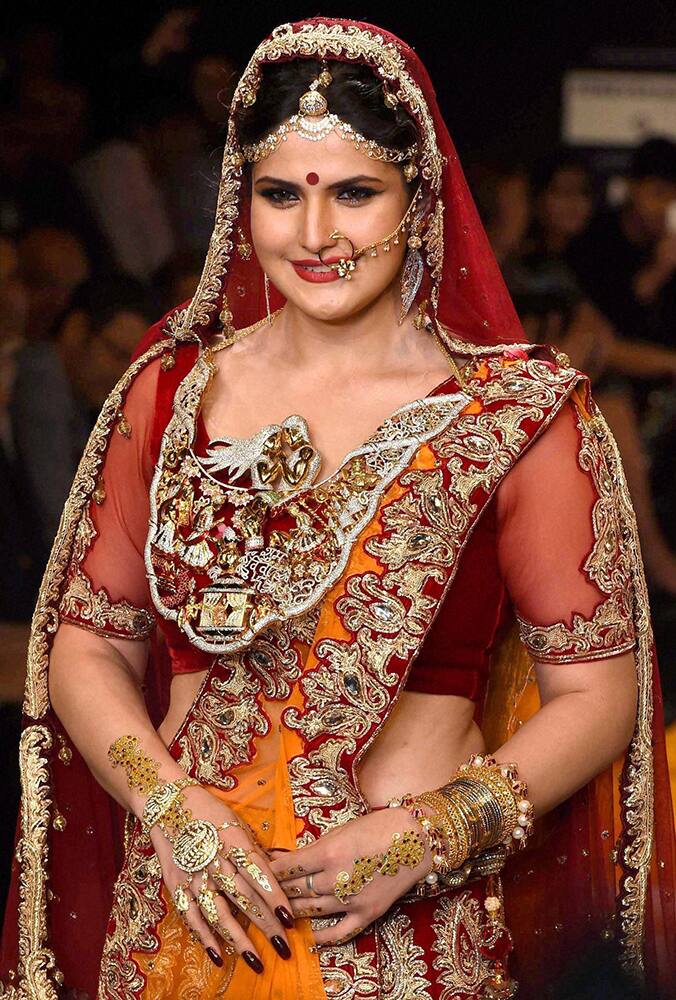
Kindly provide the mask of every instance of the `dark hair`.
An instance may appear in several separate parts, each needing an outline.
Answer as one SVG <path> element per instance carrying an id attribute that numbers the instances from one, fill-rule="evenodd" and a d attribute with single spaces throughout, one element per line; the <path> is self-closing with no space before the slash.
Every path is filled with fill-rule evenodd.
<path id="1" fill-rule="evenodd" d="M 587 175 L 590 181 L 592 180 L 592 173 L 587 159 L 580 153 L 573 149 L 563 147 L 537 161 L 533 166 L 530 172 L 530 180 L 532 193 L 537 196 L 547 189 L 560 170 L 576 170 Z"/>
<path id="2" fill-rule="evenodd" d="M 393 109 L 385 105 L 383 83 L 370 68 L 362 64 L 328 61 L 327 65 L 333 79 L 329 87 L 320 91 L 326 96 L 330 111 L 351 125 L 367 138 L 387 147 L 403 150 L 415 143 L 418 138 L 416 123 L 400 105 Z M 281 63 L 265 63 L 261 68 L 262 76 L 255 103 L 249 107 L 238 109 L 235 116 L 240 144 L 247 145 L 257 142 L 298 111 L 299 98 L 319 75 L 321 68 L 319 61 L 312 59 L 297 59 Z"/>
<path id="3" fill-rule="evenodd" d="M 56 321 L 52 329 L 53 335 L 58 336 L 67 317 L 75 312 L 83 312 L 89 319 L 88 337 L 92 337 L 117 315 L 123 311 L 136 313 L 150 322 L 153 315 L 153 307 L 146 290 L 137 280 L 122 274 L 109 274 L 94 277 L 78 286 L 60 317 Z"/>
<path id="4" fill-rule="evenodd" d="M 629 167 L 629 176 L 634 179 L 643 179 L 649 177 L 654 177 L 676 183 L 676 143 L 664 137 L 656 137 L 646 141 L 635 150 Z"/>

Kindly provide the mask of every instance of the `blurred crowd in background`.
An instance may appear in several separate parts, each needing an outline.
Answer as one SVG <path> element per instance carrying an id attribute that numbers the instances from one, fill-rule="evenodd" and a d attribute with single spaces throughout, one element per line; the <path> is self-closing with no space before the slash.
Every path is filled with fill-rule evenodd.
<path id="1" fill-rule="evenodd" d="M 192 295 L 199 277 L 213 222 L 227 105 L 241 67 L 233 57 L 190 43 L 194 12 L 174 11 L 163 17 L 139 47 L 115 52 L 106 67 L 106 91 L 96 93 L 64 74 L 59 32 L 39 24 L 21 32 L 4 47 L 4 75 L 0 83 L 0 725 L 0 763 L 4 775 L 15 775 L 27 637 L 38 588 L 77 463 L 105 397 L 127 366 L 130 354 L 149 323 Z M 608 184 L 575 149 L 560 148 L 538 162 L 489 163 L 470 157 L 467 170 L 472 190 L 529 338 L 556 344 L 592 379 L 595 396 L 619 443 L 636 511 L 650 586 L 668 719 L 676 716 L 676 299 L 676 145 L 666 137 L 650 136 L 632 153 L 624 176 Z M 11 779 L 2 805 L 0 857 L 10 851 L 19 787 Z M 0 909 L 5 865 L 0 863 Z"/>

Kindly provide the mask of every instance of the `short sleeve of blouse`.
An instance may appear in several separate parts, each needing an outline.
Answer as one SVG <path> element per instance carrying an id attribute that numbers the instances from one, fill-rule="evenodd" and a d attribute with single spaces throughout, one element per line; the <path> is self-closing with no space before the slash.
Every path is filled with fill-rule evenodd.
<path id="1" fill-rule="evenodd" d="M 515 611 L 522 640 L 532 657 L 541 662 L 564 663 L 606 658 L 634 648 L 632 568 L 623 538 L 617 495 L 617 471 L 611 468 L 603 443 L 605 435 L 598 422 L 574 399 L 570 400 L 504 479 L 498 491 L 498 556 L 500 571 Z"/>
<path id="2" fill-rule="evenodd" d="M 108 441 L 103 463 L 93 492 L 81 515 L 59 608 L 59 618 L 104 636 L 140 640 L 148 637 L 156 624 L 144 561 L 144 550 L 149 521 L 149 491 L 153 468 L 150 445 L 160 360 L 156 358 L 137 373 L 127 391 Z"/>

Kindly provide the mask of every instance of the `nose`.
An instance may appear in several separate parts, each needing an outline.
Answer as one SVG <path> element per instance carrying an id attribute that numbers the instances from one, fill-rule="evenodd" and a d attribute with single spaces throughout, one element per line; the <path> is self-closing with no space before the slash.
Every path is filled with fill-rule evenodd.
<path id="1" fill-rule="evenodd" d="M 299 241 L 302 247 L 314 256 L 318 256 L 320 250 L 331 243 L 329 236 L 334 227 L 331 218 L 331 212 L 326 200 L 319 192 L 313 192 L 303 200 L 300 221 Z"/>

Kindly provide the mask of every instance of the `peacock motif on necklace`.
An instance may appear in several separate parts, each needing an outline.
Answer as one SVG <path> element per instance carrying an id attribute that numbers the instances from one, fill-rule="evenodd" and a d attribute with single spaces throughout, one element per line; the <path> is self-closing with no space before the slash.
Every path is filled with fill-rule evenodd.
<path id="1" fill-rule="evenodd" d="M 204 456 L 200 456 L 200 464 L 211 473 L 225 471 L 233 483 L 249 472 L 253 489 L 268 490 L 273 489 L 279 492 L 304 489 L 315 481 L 321 465 L 321 457 L 310 441 L 308 427 L 304 418 L 298 415 L 291 415 L 280 424 L 268 424 L 248 438 L 234 437 L 224 437 L 211 440 Z"/>

